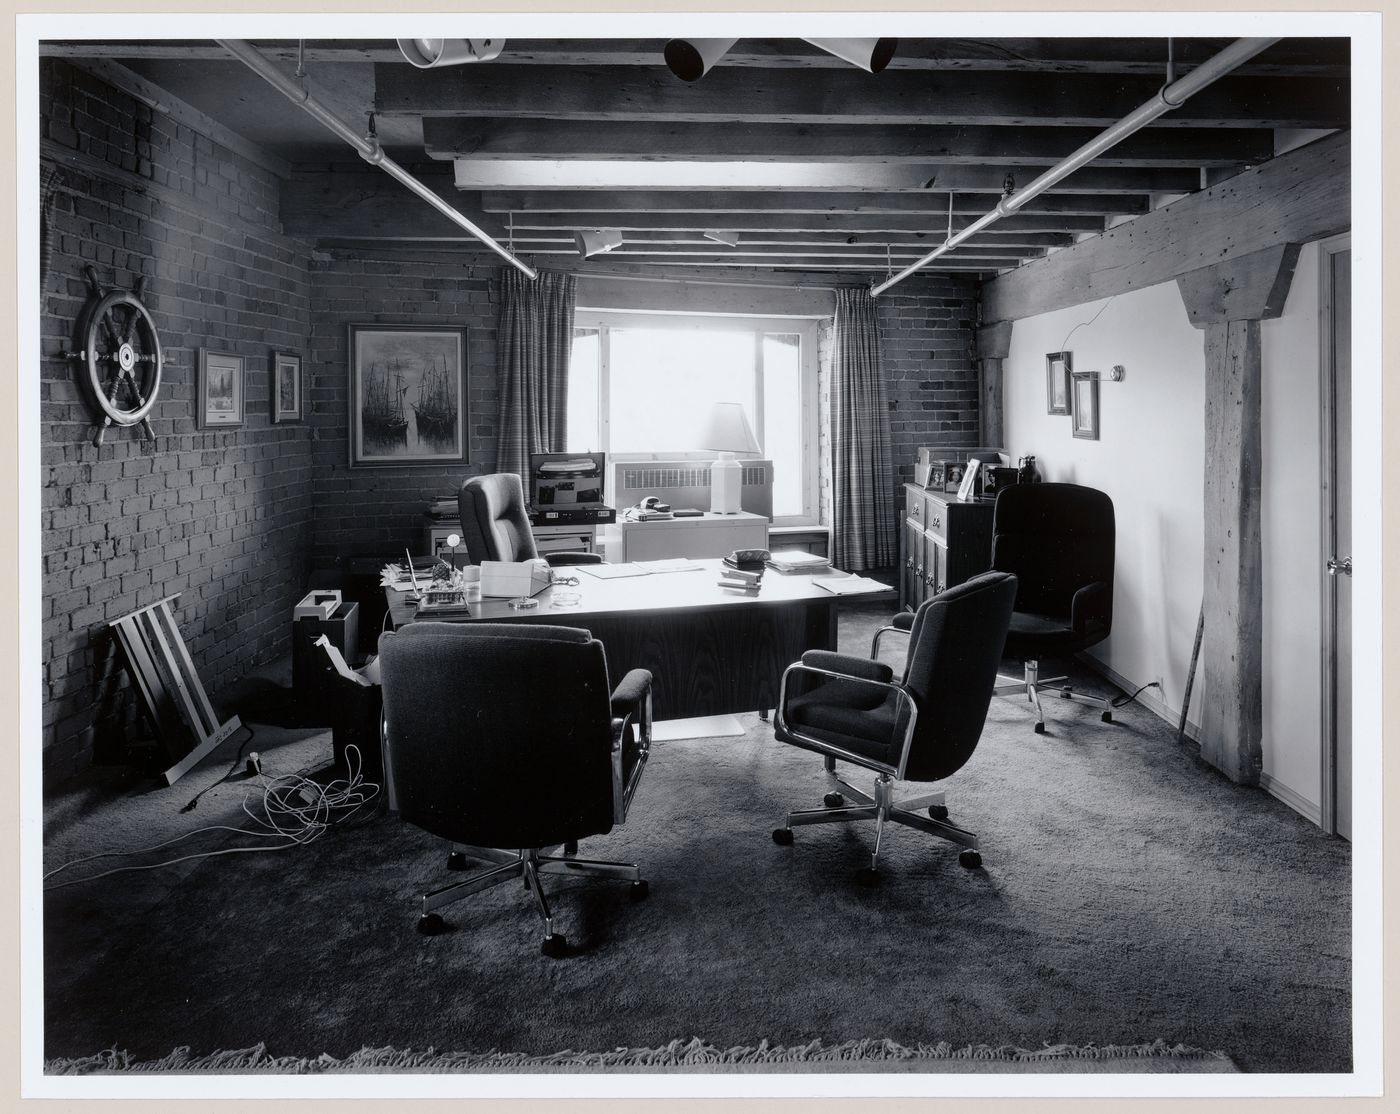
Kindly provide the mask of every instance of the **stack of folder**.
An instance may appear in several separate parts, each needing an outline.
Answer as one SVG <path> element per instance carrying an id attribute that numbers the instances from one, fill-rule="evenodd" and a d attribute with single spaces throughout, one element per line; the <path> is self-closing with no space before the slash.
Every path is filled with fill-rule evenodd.
<path id="1" fill-rule="evenodd" d="M 722 562 L 721 578 L 718 582 L 720 587 L 756 595 L 760 589 L 765 565 L 760 561 L 751 561 L 739 562 L 727 557 Z"/>

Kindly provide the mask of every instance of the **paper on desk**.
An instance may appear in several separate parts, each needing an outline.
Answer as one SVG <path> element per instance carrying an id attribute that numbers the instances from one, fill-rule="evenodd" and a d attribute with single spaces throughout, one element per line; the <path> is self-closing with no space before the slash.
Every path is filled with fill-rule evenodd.
<path id="1" fill-rule="evenodd" d="M 813 576 L 812 583 L 836 595 L 851 595 L 891 591 L 889 586 L 873 579 L 854 575 L 842 577 Z"/>
<path id="2" fill-rule="evenodd" d="M 371 687 L 378 682 L 378 663 L 376 658 L 367 664 L 364 671 L 356 671 L 349 666 L 339 649 L 329 639 L 326 635 L 322 634 L 315 640 L 314 645 L 324 649 L 337 673 L 346 680 L 364 687 Z M 371 666 L 374 677 L 372 679 L 364 674 L 371 672 Z"/>
<path id="3" fill-rule="evenodd" d="M 609 579 L 647 575 L 650 570 L 637 563 L 628 563 L 612 564 L 602 563 L 571 566 L 571 571 L 577 571 L 601 579 Z"/>
<path id="4" fill-rule="evenodd" d="M 636 563 L 645 571 L 652 573 L 699 571 L 703 569 L 702 565 L 692 560 L 682 558 L 654 560 Z"/>

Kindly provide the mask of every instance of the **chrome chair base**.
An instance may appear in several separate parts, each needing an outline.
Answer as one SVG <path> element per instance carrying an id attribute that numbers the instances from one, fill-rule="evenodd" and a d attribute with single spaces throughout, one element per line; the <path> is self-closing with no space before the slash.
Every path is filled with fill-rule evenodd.
<path id="1" fill-rule="evenodd" d="M 973 869 L 981 865 L 978 838 L 975 834 L 939 818 L 947 815 L 945 794 L 941 791 L 896 801 L 894 797 L 894 779 L 886 773 L 876 778 L 873 797 L 853 787 L 832 772 L 833 763 L 828 765 L 829 779 L 840 789 L 826 794 L 827 807 L 788 812 L 785 827 L 773 831 L 774 841 L 784 846 L 792 842 L 792 827 L 872 819 L 876 821 L 875 840 L 869 867 L 861 873 L 864 881 L 873 882 L 878 875 L 878 864 L 886 823 L 894 823 L 909 827 L 951 842 L 963 848 L 958 861 L 965 867 Z M 929 816 L 915 811 L 927 809 Z"/>
<path id="2" fill-rule="evenodd" d="M 1038 735 L 1045 732 L 1044 714 L 1039 695 L 1041 689 L 1058 689 L 1061 698 L 1073 700 L 1102 709 L 1101 720 L 1111 724 L 1113 703 L 1110 698 L 1096 697 L 1073 691 L 1065 675 L 1040 679 L 1038 661 L 1028 659 L 1024 664 L 1024 679 L 1018 680 L 999 675 L 993 691 L 999 695 L 1014 692 L 1024 691 L 1027 699 L 1034 707 L 1036 716 L 1034 730 Z"/>
<path id="3" fill-rule="evenodd" d="M 555 847 L 514 851 L 468 846 L 458 849 L 465 857 L 490 864 L 487 869 L 423 895 L 419 931 L 426 935 L 434 935 L 446 929 L 436 911 L 466 897 L 515 879 L 521 879 L 533 895 L 537 909 L 544 922 L 545 934 L 540 951 L 556 959 L 566 953 L 566 939 L 554 931 L 552 912 L 541 882 L 541 875 L 577 874 L 631 881 L 631 898 L 638 900 L 645 898 L 648 892 L 647 882 L 641 878 L 639 864 L 580 859 L 566 846 L 563 854 L 551 854 Z"/>

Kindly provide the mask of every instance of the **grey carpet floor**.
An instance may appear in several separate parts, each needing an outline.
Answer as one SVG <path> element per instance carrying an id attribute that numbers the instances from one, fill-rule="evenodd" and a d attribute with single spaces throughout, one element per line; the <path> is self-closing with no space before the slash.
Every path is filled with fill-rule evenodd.
<path id="1" fill-rule="evenodd" d="M 292 850 L 212 857 L 55 888 L 45 895 L 45 1056 L 86 1056 L 111 1047 L 151 1060 L 188 1045 L 195 1055 L 265 1044 L 271 1056 L 348 1056 L 365 1047 L 534 1054 L 656 1046 L 693 1037 L 720 1047 L 884 1039 L 904 1044 L 1133 1045 L 1161 1040 L 1225 1052 L 1246 1072 L 1350 1070 L 1350 850 L 1259 790 L 1233 786 L 1175 743 L 1174 730 L 1138 705 L 1101 724 L 1096 710 L 1049 698 L 1049 734 L 1035 736 L 1022 702 L 994 698 L 983 740 L 968 766 L 945 783 L 954 820 L 982 836 L 983 870 L 962 870 L 955 848 L 902 828 L 889 834 L 882 886 L 863 890 L 853 876 L 868 861 L 869 825 L 799 829 L 793 847 L 776 847 L 768 834 L 788 809 L 817 805 L 826 787 L 819 758 L 773 742 L 771 726 L 745 715 L 743 737 L 658 743 L 627 826 L 583 845 L 586 856 L 640 861 L 652 886 L 649 900 L 632 904 L 623 885 L 556 881 L 556 917 L 572 954 L 557 963 L 538 955 L 539 926 L 527 894 L 510 885 L 444 910 L 454 931 L 431 939 L 414 933 L 418 894 L 445 881 L 443 846 L 382 812 Z M 189 814 L 178 808 L 227 770 L 233 743 L 173 788 L 154 790 L 134 776 L 99 770 L 46 800 L 45 870 L 89 854 L 145 847 L 209 823 L 243 823 L 242 804 L 259 783 L 239 776 L 214 787 Z M 271 774 L 311 769 L 330 761 L 329 732 L 259 727 L 254 743 Z M 52 882 L 249 840 L 212 831 L 153 854 L 81 864 L 53 877 Z M 857 605 L 842 613 L 842 648 L 865 648 L 879 613 Z"/>

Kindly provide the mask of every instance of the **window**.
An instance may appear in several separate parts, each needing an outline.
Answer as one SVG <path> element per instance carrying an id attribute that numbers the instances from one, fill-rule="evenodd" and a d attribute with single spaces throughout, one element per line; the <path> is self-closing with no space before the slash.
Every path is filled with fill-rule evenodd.
<path id="1" fill-rule="evenodd" d="M 697 448 L 701 428 L 714 402 L 742 402 L 764 457 L 773 461 L 773 509 L 775 526 L 817 523 L 817 424 L 816 321 L 809 319 L 614 312 L 577 310 L 569 382 L 567 451 L 606 451 L 612 459 L 712 459 L 714 454 Z"/>

